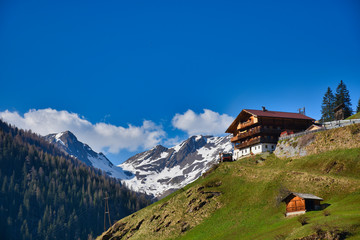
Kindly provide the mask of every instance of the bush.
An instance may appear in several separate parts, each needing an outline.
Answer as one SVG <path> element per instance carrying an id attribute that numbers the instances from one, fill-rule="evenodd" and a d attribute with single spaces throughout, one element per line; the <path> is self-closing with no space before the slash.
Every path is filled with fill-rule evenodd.
<path id="1" fill-rule="evenodd" d="M 328 216 L 331 215 L 330 211 L 328 210 L 324 210 L 323 213 L 324 216 Z"/>
<path id="2" fill-rule="evenodd" d="M 302 226 L 303 226 L 309 223 L 309 219 L 310 221 L 309 217 L 305 216 L 306 215 L 303 215 L 299 216 L 297 220 L 299 221 L 297 222 L 300 222 Z"/>
<path id="3" fill-rule="evenodd" d="M 319 224 L 314 224 L 316 225 L 312 226 L 312 230 L 316 232 L 318 234 L 322 233 L 323 231 L 324 233 L 323 227 L 324 229 L 323 225 Z"/>
<path id="4" fill-rule="evenodd" d="M 209 181 L 208 180 L 205 184 L 206 189 L 207 188 L 218 187 L 222 185 L 222 182 L 218 179 L 214 179 Z"/>
<path id="5" fill-rule="evenodd" d="M 204 178 L 214 171 L 219 167 L 219 163 L 217 164 L 212 165 L 212 167 L 204 173 L 202 175 L 203 179 Z"/>
<path id="6" fill-rule="evenodd" d="M 354 135 L 360 132 L 360 124 L 352 124 L 349 126 L 351 134 Z"/>
<path id="7" fill-rule="evenodd" d="M 280 235 L 276 235 L 274 238 L 274 240 L 285 240 L 286 238 L 286 236 L 282 234 L 278 234 Z"/>

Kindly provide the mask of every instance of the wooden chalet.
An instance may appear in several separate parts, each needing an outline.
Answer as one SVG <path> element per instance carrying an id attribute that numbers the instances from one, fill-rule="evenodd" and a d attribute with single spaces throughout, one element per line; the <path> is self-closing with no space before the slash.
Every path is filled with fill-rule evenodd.
<path id="1" fill-rule="evenodd" d="M 323 201 L 323 199 L 314 195 L 310 194 L 302 193 L 291 192 L 288 196 L 285 197 L 282 201 L 286 203 L 286 216 L 301 214 L 305 213 L 306 211 L 319 210 L 321 209 L 321 206 L 320 201 Z"/>
<path id="2" fill-rule="evenodd" d="M 333 111 L 334 113 L 335 120 L 344 120 L 345 118 L 345 104 L 343 103 L 341 104 L 340 104 L 336 107 L 335 107 Z"/>
<path id="3" fill-rule="evenodd" d="M 230 141 L 234 144 L 234 153 L 233 158 L 236 159 L 251 154 L 256 154 L 264 152 L 270 152 L 274 151 L 280 135 L 283 131 L 294 133 L 304 131 L 313 124 L 314 120 L 311 118 L 299 113 L 295 113 L 272 111 L 267 111 L 264 106 L 262 110 L 254 110 L 246 109 L 242 110 L 225 132 L 234 134 Z"/>

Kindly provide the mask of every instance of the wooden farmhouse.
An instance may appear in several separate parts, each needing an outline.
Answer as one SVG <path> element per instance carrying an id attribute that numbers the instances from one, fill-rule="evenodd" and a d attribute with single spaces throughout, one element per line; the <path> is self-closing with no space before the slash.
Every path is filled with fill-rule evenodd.
<path id="1" fill-rule="evenodd" d="M 266 152 L 270 152 L 274 151 L 279 137 L 282 132 L 293 133 L 304 131 L 313 124 L 314 120 L 311 118 L 299 113 L 282 112 L 274 111 L 267 111 L 264 106 L 262 110 L 254 110 L 246 109 L 242 110 L 226 131 L 226 133 L 232 133 L 233 137 L 231 138 L 234 148 L 233 158 L 235 159 L 252 154 L 256 154 Z"/>
<path id="2" fill-rule="evenodd" d="M 319 210 L 321 209 L 321 206 L 320 201 L 323 201 L 323 199 L 314 195 L 310 194 L 292 192 L 286 197 L 282 200 L 282 201 L 286 203 L 286 216 L 301 214 L 305 213 L 306 211 Z"/>
<path id="3" fill-rule="evenodd" d="M 345 118 L 345 104 L 343 103 L 334 108 L 334 114 L 335 120 L 344 120 Z"/>

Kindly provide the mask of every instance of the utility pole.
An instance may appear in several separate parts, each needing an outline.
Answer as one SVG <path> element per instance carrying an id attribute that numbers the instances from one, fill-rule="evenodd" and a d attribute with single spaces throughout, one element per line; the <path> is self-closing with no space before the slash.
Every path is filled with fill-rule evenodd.
<path id="1" fill-rule="evenodd" d="M 106 230 L 106 215 L 108 215 L 109 227 L 111 227 L 110 213 L 108 201 L 109 198 L 107 193 L 106 192 L 106 197 L 104 198 L 105 202 L 104 220 L 104 233 Z"/>

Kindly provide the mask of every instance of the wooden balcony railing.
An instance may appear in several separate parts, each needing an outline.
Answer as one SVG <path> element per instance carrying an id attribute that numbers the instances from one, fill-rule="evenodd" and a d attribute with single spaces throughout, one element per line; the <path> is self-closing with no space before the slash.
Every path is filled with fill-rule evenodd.
<path id="1" fill-rule="evenodd" d="M 235 148 L 238 149 L 239 149 L 254 145 L 258 143 L 277 143 L 278 139 L 279 138 L 264 137 L 260 137 L 260 136 L 251 140 L 245 141 L 241 143 L 239 142 L 235 143 Z"/>
<path id="2" fill-rule="evenodd" d="M 240 139 L 242 139 L 255 134 L 260 133 L 260 126 L 256 127 L 250 129 L 246 132 L 242 133 L 240 133 L 234 137 L 232 138 L 231 139 L 232 142 L 236 141 Z"/>
<path id="3" fill-rule="evenodd" d="M 256 134 L 261 133 L 276 135 L 280 136 L 281 130 L 272 128 L 265 128 L 261 126 L 257 126 L 257 127 L 252 128 L 247 131 L 248 132 L 240 133 L 232 138 L 231 139 L 232 142 L 239 141 L 237 140 L 243 139 Z"/>
<path id="4" fill-rule="evenodd" d="M 253 121 L 249 121 L 244 123 L 238 124 L 240 125 L 236 128 L 239 129 L 245 128 L 256 123 L 258 122 Z"/>

